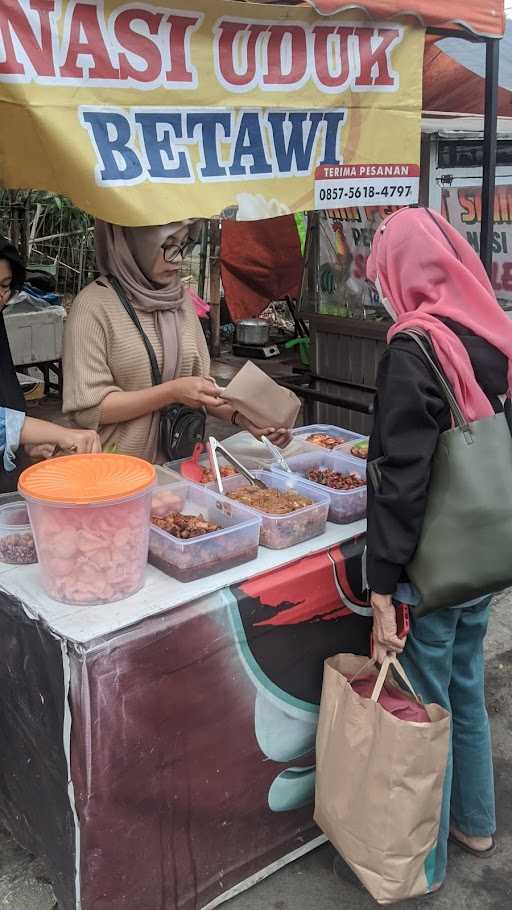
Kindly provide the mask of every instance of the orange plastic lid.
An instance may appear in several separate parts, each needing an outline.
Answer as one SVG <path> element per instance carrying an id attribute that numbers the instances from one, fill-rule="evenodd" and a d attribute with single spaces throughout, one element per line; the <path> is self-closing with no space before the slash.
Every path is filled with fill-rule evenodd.
<path id="1" fill-rule="evenodd" d="M 19 491 L 30 498 L 51 503 L 58 503 L 70 505 L 82 505 L 106 502 L 131 497 L 145 491 L 154 484 L 156 477 L 155 468 L 147 462 L 136 457 L 111 454 L 85 454 L 58 458 L 36 464 L 23 472 L 19 480 Z"/>

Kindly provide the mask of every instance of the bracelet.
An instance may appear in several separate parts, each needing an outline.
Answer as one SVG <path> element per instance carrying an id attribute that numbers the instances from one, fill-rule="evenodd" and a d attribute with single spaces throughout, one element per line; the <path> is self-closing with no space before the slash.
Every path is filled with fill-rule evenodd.
<path id="1" fill-rule="evenodd" d="M 232 425 L 236 426 L 240 426 L 239 425 L 237 421 L 239 415 L 239 411 L 235 410 L 232 415 L 231 417 L 231 421 Z"/>

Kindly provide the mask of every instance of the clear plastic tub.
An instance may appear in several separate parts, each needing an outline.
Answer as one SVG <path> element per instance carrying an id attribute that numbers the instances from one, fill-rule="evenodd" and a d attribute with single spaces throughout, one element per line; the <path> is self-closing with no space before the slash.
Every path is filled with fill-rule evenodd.
<path id="1" fill-rule="evenodd" d="M 305 478 L 306 471 L 316 468 L 325 468 L 342 473 L 354 473 L 366 481 L 366 463 L 358 459 L 348 457 L 343 454 L 324 452 L 318 450 L 288 459 L 288 464 L 291 470 L 303 480 L 304 484 L 314 489 L 325 491 L 330 498 L 329 521 L 339 524 L 348 524 L 366 517 L 367 489 L 366 485 L 348 491 L 336 490 L 310 481 Z M 282 476 L 282 470 L 278 464 L 273 464 L 272 471 Z"/>
<path id="2" fill-rule="evenodd" d="M 155 478 L 154 468 L 142 460 L 121 455 L 100 454 L 70 456 L 38 464 L 24 472 L 20 479 L 20 491 L 26 500 L 40 564 L 43 585 L 49 596 L 58 601 L 76 605 L 108 604 L 135 594 L 143 585 L 148 552 L 151 496 Z"/>
<path id="3" fill-rule="evenodd" d="M 207 521 L 220 525 L 222 529 L 201 536 L 185 540 L 176 537 L 152 524 L 150 534 L 149 561 L 167 574 L 183 582 L 189 582 L 249 562 L 257 557 L 260 535 L 261 519 L 250 510 L 221 496 L 210 489 L 188 482 L 161 487 L 153 494 L 152 513 L 164 517 L 173 511 L 188 515 L 202 515 Z"/>
<path id="4" fill-rule="evenodd" d="M 311 500 L 311 505 L 285 515 L 273 515 L 250 509 L 253 514 L 260 516 L 262 520 L 260 540 L 261 545 L 271 549 L 285 549 L 322 534 L 325 530 L 330 501 L 328 494 L 323 492 L 318 486 L 304 483 L 298 476 L 269 471 L 252 471 L 253 475 L 263 481 L 267 486 L 282 490 L 293 490 Z M 224 490 L 226 494 L 248 484 L 248 480 L 238 475 L 224 480 Z"/>
<path id="5" fill-rule="evenodd" d="M 214 481 L 214 475 L 211 471 L 209 457 L 207 453 L 205 453 L 199 457 L 198 462 L 199 466 L 211 473 L 210 477 L 207 476 L 204 480 L 200 482 L 201 486 L 205 486 Z M 190 462 L 190 458 L 184 458 L 167 463 L 163 466 L 166 470 L 175 472 L 175 473 L 180 475 L 184 481 L 192 482 L 182 475 L 181 467 L 185 462 Z M 231 475 L 235 469 L 225 463 L 219 452 L 220 469 L 228 468 Z"/>
<path id="6" fill-rule="evenodd" d="M 12 565 L 29 565 L 37 562 L 37 557 L 33 535 L 27 508 L 25 504 L 21 501 L 0 506 L 0 562 Z"/>
<path id="7" fill-rule="evenodd" d="M 353 441 L 353 440 L 343 444 L 340 448 L 336 448 L 334 451 L 335 454 L 345 454 L 349 457 L 354 459 L 358 462 L 366 463 L 367 459 L 367 450 L 369 439 L 369 437 L 364 437 L 359 440 Z M 355 454 L 354 450 L 363 450 L 363 448 L 367 449 L 359 455 Z"/>
<path id="8" fill-rule="evenodd" d="M 326 451 L 338 451 L 338 447 L 331 449 L 322 446 L 317 443 L 312 443 L 307 437 L 316 434 L 323 434 L 334 437 L 339 437 L 339 444 L 340 446 L 346 443 L 351 443 L 352 445 L 356 442 L 364 439 L 365 437 L 348 430 L 336 426 L 328 425 L 311 425 L 303 427 L 298 427 L 293 432 L 293 437 L 301 439 L 309 445 L 313 445 Z"/>

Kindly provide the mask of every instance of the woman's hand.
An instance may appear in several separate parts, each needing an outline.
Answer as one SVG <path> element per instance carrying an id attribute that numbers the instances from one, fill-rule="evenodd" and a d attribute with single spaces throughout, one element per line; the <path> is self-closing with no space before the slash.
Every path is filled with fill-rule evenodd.
<path id="1" fill-rule="evenodd" d="M 26 455 L 33 460 L 46 460 L 50 458 L 54 455 L 56 446 L 53 444 L 43 444 L 39 445 L 25 445 L 24 448 Z"/>
<path id="2" fill-rule="evenodd" d="M 272 443 L 280 448 L 285 448 L 290 442 L 292 437 L 291 430 L 282 428 L 278 429 L 270 427 L 264 428 L 258 427 L 242 414 L 239 414 L 236 419 L 237 425 L 246 430 L 259 440 L 262 436 L 266 436 Z"/>
<path id="3" fill-rule="evenodd" d="M 391 595 L 382 595 L 373 592 L 370 599 L 373 610 L 373 656 L 380 665 L 389 654 L 398 654 L 402 652 L 405 646 L 406 639 L 400 639 L 397 634 L 396 612 Z"/>
<path id="4" fill-rule="evenodd" d="M 167 384 L 172 395 L 172 401 L 194 408 L 215 408 L 224 403 L 220 395 L 221 391 L 215 382 L 212 378 L 198 377 L 186 377 L 171 381 Z"/>
<path id="5" fill-rule="evenodd" d="M 63 427 L 59 427 L 55 438 L 57 447 L 63 452 L 67 454 L 79 454 L 100 453 L 102 449 L 101 443 L 98 434 L 92 430 L 77 430 Z"/>
<path id="6" fill-rule="evenodd" d="M 101 445 L 99 437 L 94 430 L 79 430 L 67 428 L 54 423 L 26 416 L 21 433 L 21 442 L 28 451 L 30 457 L 47 457 L 52 454 L 51 449 L 58 448 L 66 453 L 101 453 Z"/>

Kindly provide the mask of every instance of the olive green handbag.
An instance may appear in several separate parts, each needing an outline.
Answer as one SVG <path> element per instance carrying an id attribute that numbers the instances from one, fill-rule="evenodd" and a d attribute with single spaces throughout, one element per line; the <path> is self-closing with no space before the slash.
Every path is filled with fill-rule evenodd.
<path id="1" fill-rule="evenodd" d="M 510 400 L 505 401 L 505 412 L 469 423 L 465 419 L 449 384 L 430 353 L 428 339 L 422 334 L 411 330 L 403 333 L 413 338 L 425 355 L 452 413 L 453 428 L 441 433 L 433 460 L 424 521 L 418 547 L 407 569 L 408 576 L 423 598 L 416 612 L 421 615 L 446 607 L 458 605 L 501 590 L 512 585 L 512 439 L 510 417 Z"/>

